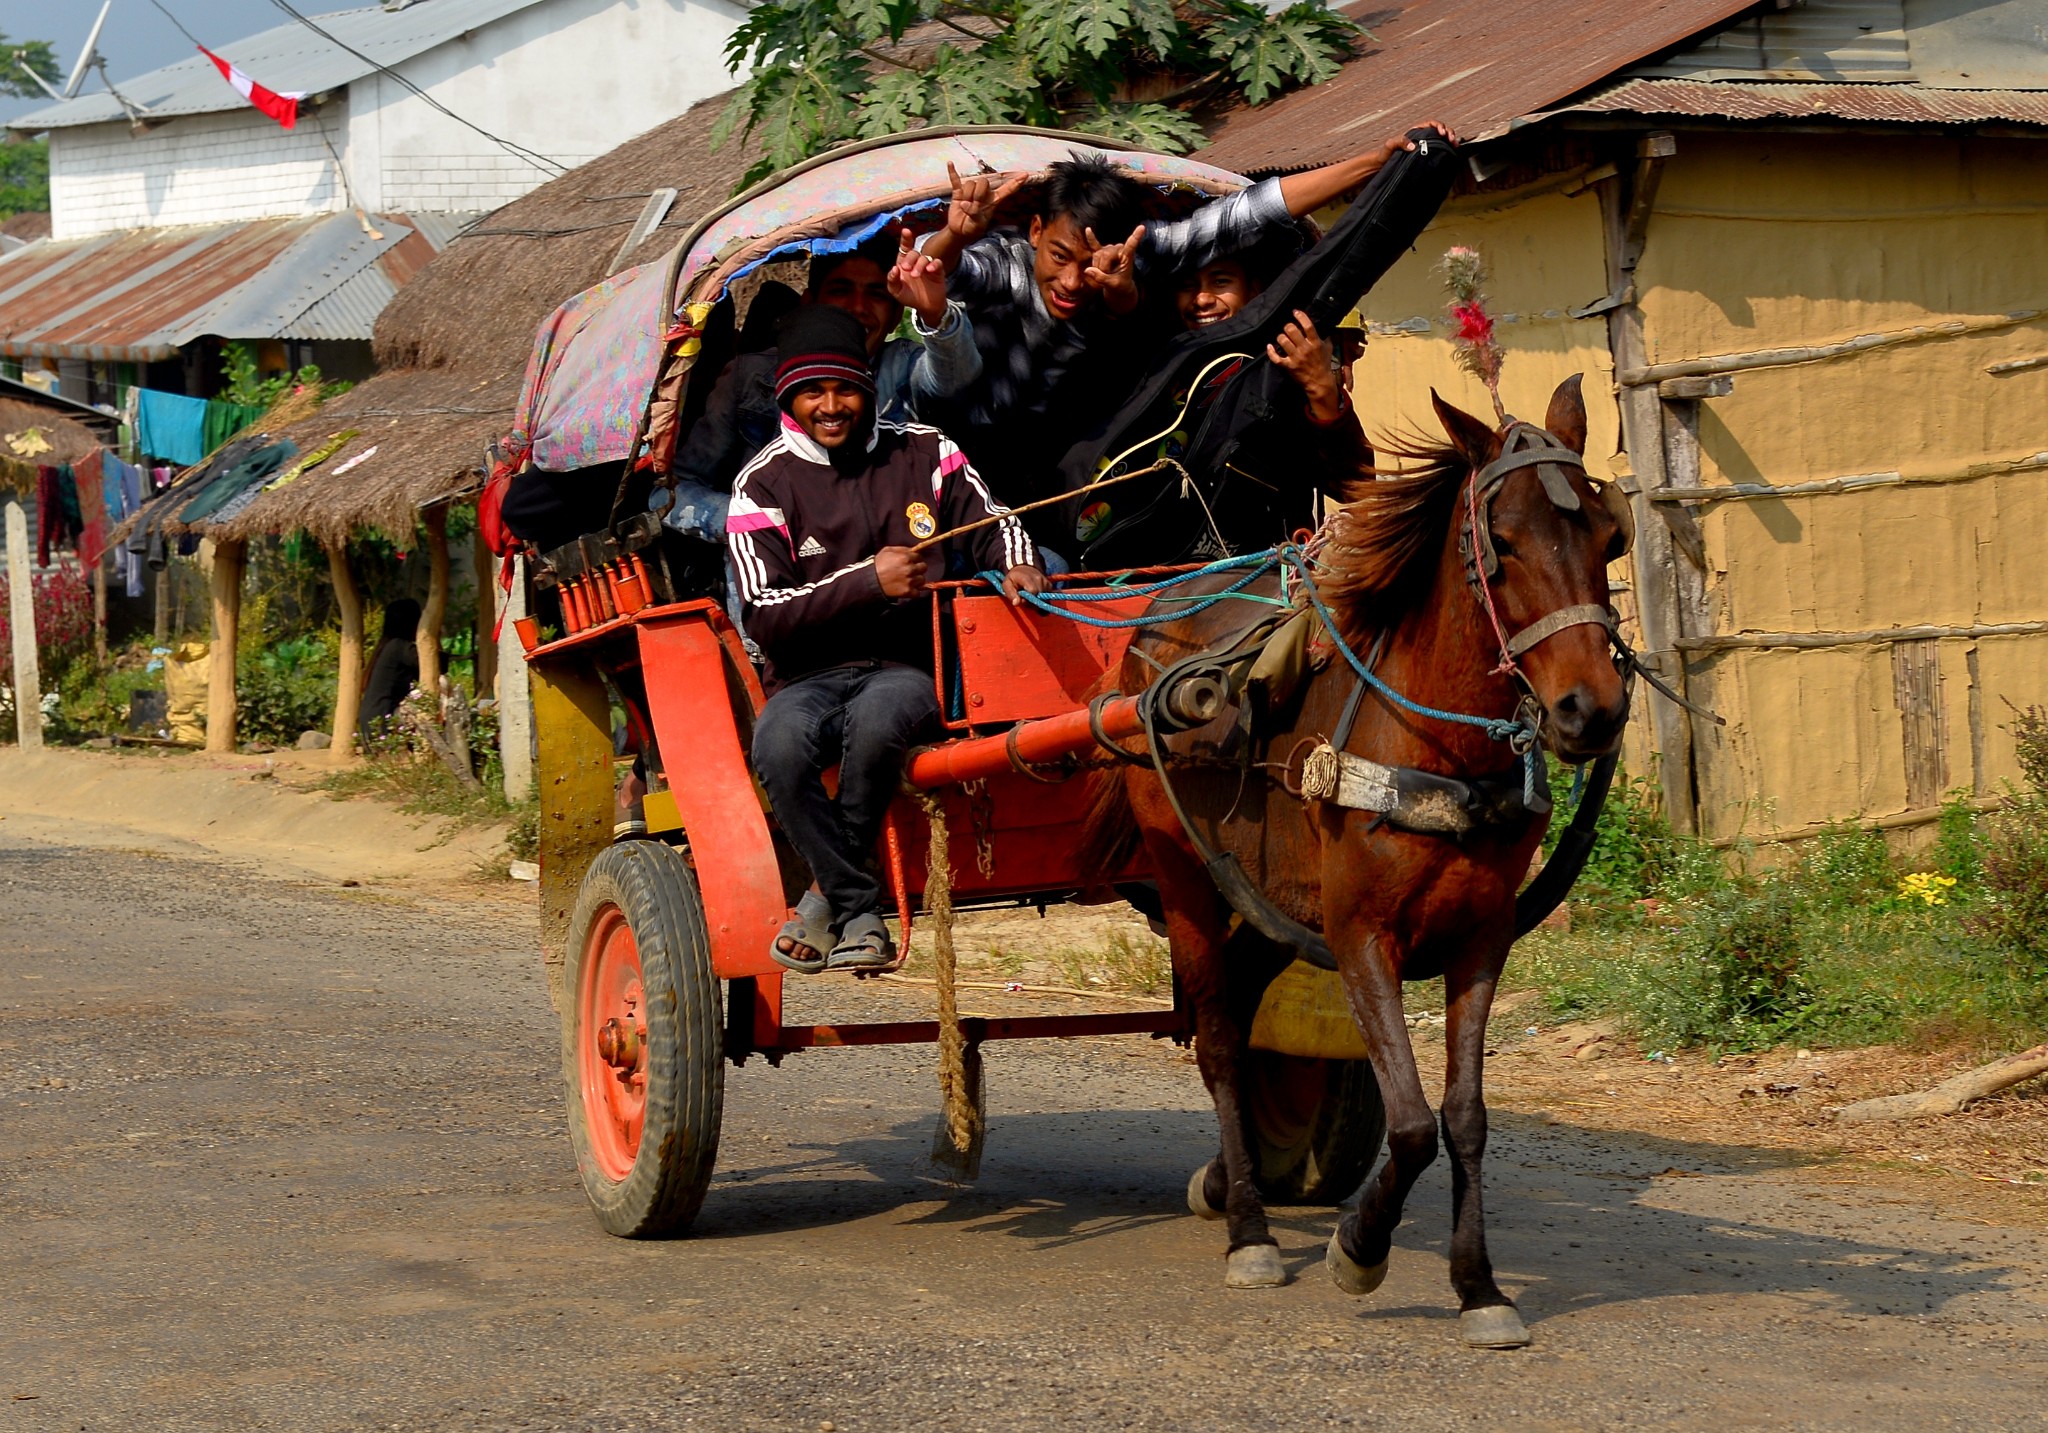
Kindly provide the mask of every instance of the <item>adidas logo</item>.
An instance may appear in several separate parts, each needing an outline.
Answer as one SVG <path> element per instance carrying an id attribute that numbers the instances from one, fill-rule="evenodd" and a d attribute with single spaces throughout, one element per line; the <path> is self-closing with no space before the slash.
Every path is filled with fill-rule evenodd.
<path id="1" fill-rule="evenodd" d="M 824 547 L 813 534 L 806 537 L 798 549 L 798 556 L 803 557 L 823 556 L 826 552 Z"/>

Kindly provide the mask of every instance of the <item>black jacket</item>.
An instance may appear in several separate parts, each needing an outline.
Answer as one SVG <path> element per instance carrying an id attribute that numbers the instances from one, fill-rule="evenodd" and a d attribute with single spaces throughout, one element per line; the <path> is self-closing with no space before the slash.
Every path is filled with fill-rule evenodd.
<path id="1" fill-rule="evenodd" d="M 930 611 L 924 601 L 897 602 L 883 596 L 873 559 L 884 546 L 905 546 L 987 516 L 1002 519 L 926 552 L 930 580 L 946 578 L 955 547 L 973 572 L 1037 564 L 1037 555 L 1020 522 L 995 500 L 957 446 L 937 429 L 917 424 L 877 424 L 860 463 L 835 466 L 826 451 L 789 422 L 735 480 L 727 530 L 748 633 L 768 657 L 766 684 L 771 690 L 814 671 L 863 659 L 930 668 L 933 660 Z"/>

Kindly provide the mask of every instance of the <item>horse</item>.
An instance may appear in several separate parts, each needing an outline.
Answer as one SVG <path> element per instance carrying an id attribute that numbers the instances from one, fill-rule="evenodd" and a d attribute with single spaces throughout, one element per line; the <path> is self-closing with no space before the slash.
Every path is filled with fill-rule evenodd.
<path id="1" fill-rule="evenodd" d="M 1222 1153 L 1194 1174 L 1188 1197 L 1195 1212 L 1227 1219 L 1226 1285 L 1243 1289 L 1287 1282 L 1254 1182 L 1240 1074 L 1259 993 L 1300 949 L 1272 937 L 1288 929 L 1332 955 L 1387 1106 L 1389 1155 L 1330 1238 L 1325 1264 L 1342 1289 L 1363 1296 L 1381 1283 L 1407 1192 L 1438 1151 L 1438 1129 L 1421 1083 L 1402 1006 L 1402 982 L 1445 978 L 1447 1061 L 1441 1137 L 1454 1163 L 1450 1271 L 1466 1343 L 1507 1348 L 1529 1341 L 1515 1306 L 1497 1286 L 1486 1250 L 1480 1181 L 1487 1126 L 1481 1074 L 1489 1009 L 1514 936 L 1515 895 L 1548 825 L 1548 788 L 1535 743 L 1576 764 L 1616 750 L 1629 711 L 1628 683 L 1614 657 L 1607 571 L 1632 536 L 1624 497 L 1585 475 L 1586 412 L 1576 375 L 1553 394 L 1542 430 L 1512 421 L 1497 429 L 1431 394 L 1447 442 L 1418 436 L 1381 445 L 1404 466 L 1356 483 L 1286 587 L 1272 574 L 1243 591 L 1275 603 L 1307 588 L 1329 660 L 1302 681 L 1296 703 L 1247 739 L 1241 706 L 1179 735 L 1152 733 L 1164 764 L 1118 766 L 1097 779 L 1085 844 L 1105 859 L 1141 840 L 1155 869 L 1173 968 L 1190 1005 L 1198 1064 L 1217 1111 Z M 1141 629 L 1117 674 L 1123 693 L 1136 693 L 1199 654 L 1228 650 L 1244 625 L 1242 604 L 1222 600 L 1196 614 Z M 1328 779 L 1335 754 L 1345 777 L 1381 798 L 1344 805 Z M 1216 862 L 1240 869 L 1255 897 L 1226 900 Z M 1322 746 L 1324 800 L 1299 796 Z"/>

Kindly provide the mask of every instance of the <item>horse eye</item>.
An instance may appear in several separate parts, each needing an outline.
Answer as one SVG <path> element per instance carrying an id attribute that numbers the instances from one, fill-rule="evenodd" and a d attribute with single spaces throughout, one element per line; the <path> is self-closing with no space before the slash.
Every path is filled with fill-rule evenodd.
<path id="1" fill-rule="evenodd" d="M 1505 557 L 1514 555 L 1515 549 L 1512 543 L 1495 533 L 1492 537 L 1492 546 L 1497 557 Z"/>

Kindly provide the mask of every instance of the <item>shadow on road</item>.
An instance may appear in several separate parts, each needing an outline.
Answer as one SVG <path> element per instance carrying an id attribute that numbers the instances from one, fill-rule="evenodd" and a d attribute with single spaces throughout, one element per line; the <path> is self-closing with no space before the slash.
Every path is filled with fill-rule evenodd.
<path id="1" fill-rule="evenodd" d="M 1749 1293 L 1794 1296 L 1818 1312 L 1866 1316 L 1938 1312 L 1959 1298 L 2013 1291 L 2027 1275 L 1969 1252 L 1935 1252 L 1912 1214 L 1890 1226 L 1912 1242 L 1887 1242 L 1874 1216 L 1843 1219 L 1844 1206 L 1818 1191 L 1776 1186 L 1768 1193 L 1773 1218 L 1754 1217 L 1759 1178 L 1803 1162 L 1777 1151 L 1582 1130 L 1527 1116 L 1496 1115 L 1486 1171 L 1490 1239 L 1500 1275 L 1532 1318 L 1643 1300 Z M 1197 1226 L 1181 1204 L 1186 1174 L 1214 1151 L 1213 1117 L 1205 1111 L 1159 1110 L 993 1116 L 982 1178 L 974 1187 L 946 1184 L 928 1165 L 932 1122 L 905 1119 L 879 1135 L 797 1147 L 804 1157 L 722 1171 L 691 1237 L 701 1240 L 748 1238 L 896 1214 L 898 1226 L 948 1226 L 962 1234 L 1019 1240 L 1043 1254 L 1090 1242 L 1126 1240 L 1182 1222 L 1222 1246 L 1221 1226 Z M 1444 1270 L 1449 1232 L 1449 1175 L 1441 1158 L 1417 1185 L 1396 1240 L 1396 1264 L 1427 1258 L 1443 1302 L 1359 1305 L 1360 1318 L 1451 1317 L 1455 1312 Z M 1273 1231 L 1296 1278 L 1317 1278 L 1335 1210 L 1293 1208 L 1270 1210 Z M 1726 1196 L 1729 1217 L 1706 1209 Z"/>

